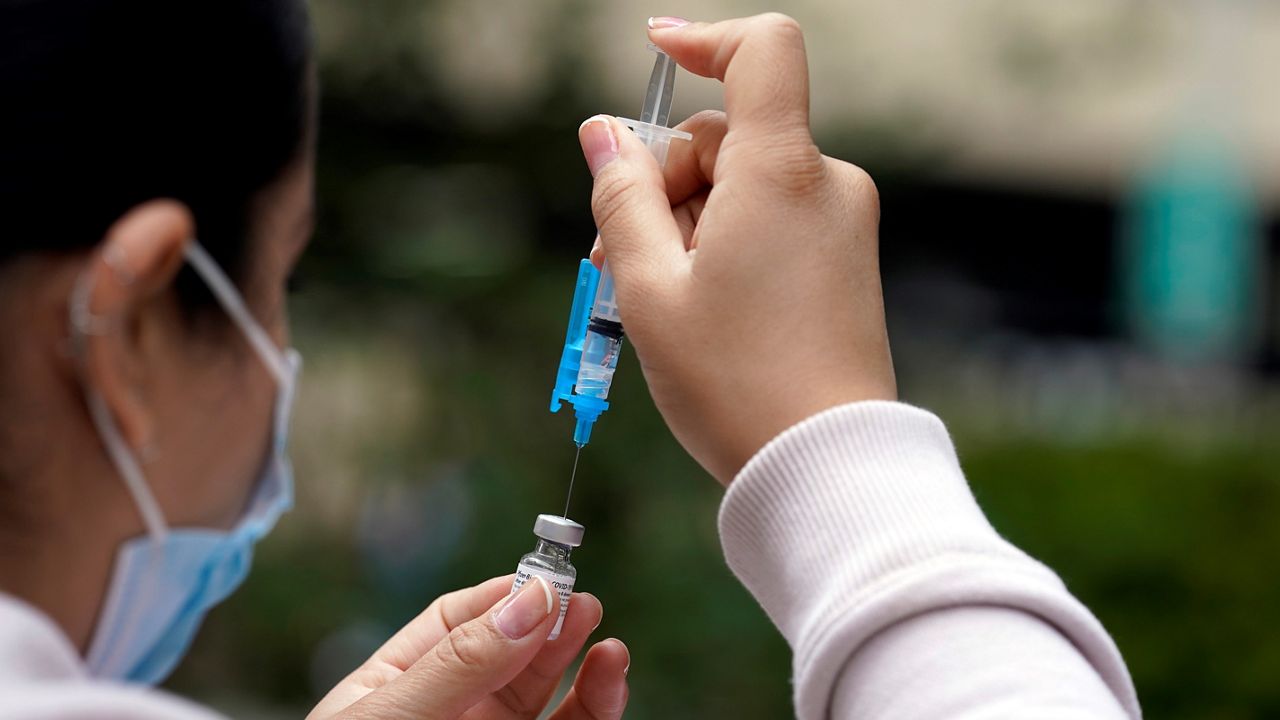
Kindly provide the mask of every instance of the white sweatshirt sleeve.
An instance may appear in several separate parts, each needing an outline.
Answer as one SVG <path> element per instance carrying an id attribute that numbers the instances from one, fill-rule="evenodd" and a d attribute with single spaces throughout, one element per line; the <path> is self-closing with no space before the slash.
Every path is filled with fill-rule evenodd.
<path id="1" fill-rule="evenodd" d="M 833 408 L 788 429 L 757 453 L 732 483 L 720 511 L 720 534 L 729 566 L 758 601 L 792 647 L 795 713 L 804 720 L 827 718 L 1141 718 L 1136 695 L 1121 656 L 1101 624 L 1066 588 L 1053 572 L 1001 538 L 985 518 L 968 487 L 944 425 L 930 413 L 899 403 L 867 402 Z"/>

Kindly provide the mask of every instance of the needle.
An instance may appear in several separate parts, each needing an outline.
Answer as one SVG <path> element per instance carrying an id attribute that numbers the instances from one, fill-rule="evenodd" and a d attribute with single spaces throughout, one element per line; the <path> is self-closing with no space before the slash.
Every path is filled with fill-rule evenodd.
<path id="1" fill-rule="evenodd" d="M 576 453 L 570 480 L 568 493 L 566 499 L 565 508 L 562 517 L 566 519 L 572 493 L 574 481 L 576 477 L 576 471 L 582 448 L 582 445 L 577 445 L 577 451 Z"/>

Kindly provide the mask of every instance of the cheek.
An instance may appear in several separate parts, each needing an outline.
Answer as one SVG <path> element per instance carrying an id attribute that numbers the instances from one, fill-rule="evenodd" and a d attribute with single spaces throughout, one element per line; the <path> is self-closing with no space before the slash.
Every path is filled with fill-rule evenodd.
<path id="1" fill-rule="evenodd" d="M 170 419 L 157 435 L 162 455 L 156 461 L 157 483 L 163 478 L 164 496 L 161 502 L 171 525 L 228 528 L 241 515 L 262 467 L 270 440 L 271 417 L 275 394 L 274 382 L 249 349 L 241 348 L 239 357 L 228 357 L 194 372 L 183 388 L 175 388 L 167 397 L 181 399 L 165 412 Z"/>

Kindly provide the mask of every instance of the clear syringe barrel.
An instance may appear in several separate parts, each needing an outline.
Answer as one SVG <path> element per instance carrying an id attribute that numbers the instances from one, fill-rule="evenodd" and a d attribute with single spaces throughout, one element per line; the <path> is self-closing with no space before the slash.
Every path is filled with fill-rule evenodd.
<path id="1" fill-rule="evenodd" d="M 623 342 L 623 329 L 617 311 L 614 287 L 614 279 L 607 260 L 603 266 L 583 348 L 583 353 L 575 393 L 603 400 L 607 398 Z"/>
<path id="2" fill-rule="evenodd" d="M 603 266 L 588 326 L 576 388 L 578 394 L 607 400 L 624 338 L 623 329 L 617 307 L 614 279 L 607 259 Z M 661 167 L 665 165 L 670 144 L 673 139 L 692 140 L 692 134 L 650 123 L 623 118 L 618 119 L 631 128 L 651 152 Z"/>

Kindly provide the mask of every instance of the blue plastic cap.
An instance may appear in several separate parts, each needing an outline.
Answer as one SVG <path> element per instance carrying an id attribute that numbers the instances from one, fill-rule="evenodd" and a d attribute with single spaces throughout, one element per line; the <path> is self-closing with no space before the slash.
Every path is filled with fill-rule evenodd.
<path id="1" fill-rule="evenodd" d="M 583 447 L 588 444 L 594 423 L 594 421 L 579 419 L 576 421 L 573 439 L 576 445 Z"/>
<path id="2" fill-rule="evenodd" d="M 574 406 L 576 418 L 574 441 L 580 446 L 586 445 L 589 440 L 593 424 L 609 405 L 607 401 L 574 393 L 579 371 L 592 306 L 601 274 L 587 258 L 580 261 L 565 341 L 550 404 L 551 413 L 558 412 L 565 401 Z"/>
<path id="3" fill-rule="evenodd" d="M 609 406 L 607 401 L 595 397 L 580 395 L 574 395 L 569 400 L 574 406 L 576 420 L 574 436 L 574 442 L 580 446 L 584 446 L 588 443 L 594 423 Z"/>

